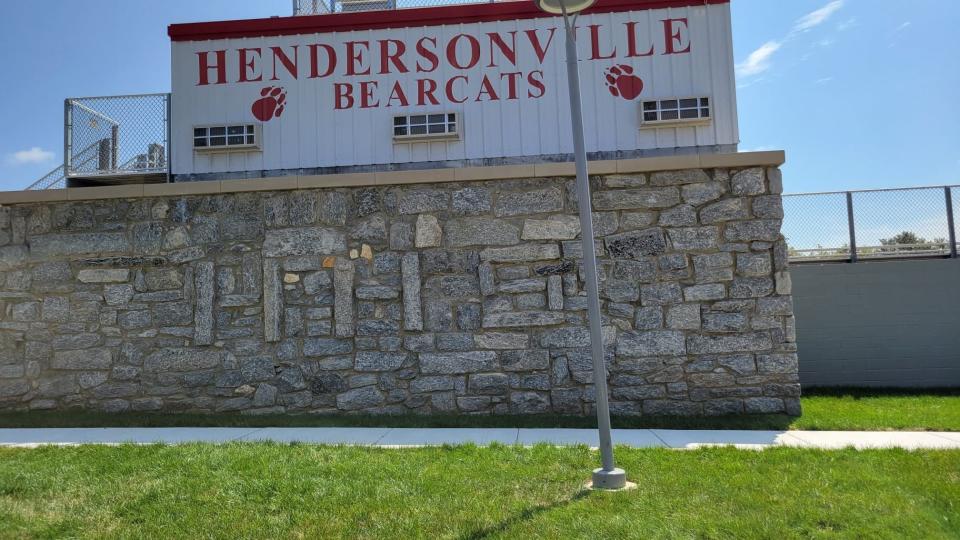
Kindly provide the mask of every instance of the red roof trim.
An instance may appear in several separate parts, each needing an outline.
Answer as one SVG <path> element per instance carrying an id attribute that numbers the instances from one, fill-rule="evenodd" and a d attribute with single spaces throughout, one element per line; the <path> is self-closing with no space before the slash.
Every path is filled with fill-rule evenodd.
<path id="1" fill-rule="evenodd" d="M 172 41 L 192 41 L 250 37 L 275 36 L 404 27 L 483 22 L 488 21 L 526 19 L 550 16 L 538 10 L 531 0 L 519 0 L 502 2 L 350 13 L 343 13 L 323 15 L 177 24 L 168 26 L 168 34 Z M 599 13 L 724 4 L 731 0 L 600 0 L 585 13 Z"/>

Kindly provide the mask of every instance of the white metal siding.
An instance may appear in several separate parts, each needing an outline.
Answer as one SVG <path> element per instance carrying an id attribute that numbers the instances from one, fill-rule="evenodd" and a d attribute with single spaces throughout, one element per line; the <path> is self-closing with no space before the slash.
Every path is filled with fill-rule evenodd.
<path id="1" fill-rule="evenodd" d="M 545 155 L 572 153 L 561 19 L 546 18 L 425 27 L 173 43 L 172 88 L 173 173 L 178 174 L 253 171 Z M 737 144 L 738 134 L 729 4 L 587 15 L 578 22 L 587 151 L 620 151 Z M 239 69 L 236 50 L 242 47 L 262 47 L 265 52 L 260 62 L 266 80 L 273 66 L 268 47 L 279 46 L 289 50 L 290 45 L 299 45 L 300 77 L 295 80 L 282 70 L 280 84 L 287 90 L 287 104 L 282 117 L 263 123 L 261 151 L 193 152 L 192 126 L 254 121 L 250 107 L 270 81 L 237 83 Z M 439 106 L 417 106 L 415 92 L 408 92 L 409 107 L 334 110 L 334 83 L 378 80 L 382 103 L 396 80 L 409 90 L 416 88 L 416 79 L 427 77 L 438 81 L 438 98 L 442 95 L 444 82 L 457 74 L 471 77 L 470 92 L 474 96 L 485 73 L 497 84 L 501 73 L 516 71 L 525 73 L 542 68 L 546 94 L 541 99 L 526 99 L 526 81 L 520 80 L 517 100 L 506 100 L 507 81 L 495 85 L 502 100 L 489 102 L 443 103 Z M 440 66 L 436 72 L 378 75 L 375 63 L 371 75 L 344 77 L 344 41 L 370 40 L 371 63 L 377 59 L 375 39 L 399 39 L 407 44 L 406 64 L 411 67 L 416 64 L 415 41 L 426 35 L 437 37 Z M 447 40 L 463 32 L 481 38 L 494 31 L 507 38 L 510 31 L 517 31 L 518 66 L 514 68 L 499 55 L 501 68 L 486 68 L 489 58 L 485 40 L 481 39 L 481 62 L 470 72 L 458 70 L 443 60 Z M 708 125 L 640 129 L 639 100 L 676 96 L 710 96 L 712 121 Z M 395 143 L 392 138 L 393 114 L 457 111 L 462 117 L 462 140 Z M 630 64 L 646 84 L 639 98 L 631 101 L 611 96 L 604 83 L 604 69 L 619 63 Z M 198 86 L 197 52 L 227 49 L 227 84 Z M 329 43 L 338 53 L 338 66 L 333 75 L 320 79 L 308 79 L 310 43 Z M 664 55 L 663 19 L 688 18 L 691 53 Z M 655 56 L 626 59 L 625 22 L 638 22 L 639 49 L 646 50 L 648 37 L 655 45 Z M 541 67 L 522 31 L 536 28 L 545 41 L 550 28 L 557 29 Z M 618 58 L 590 61 L 589 24 L 602 24 L 601 51 L 617 48 Z"/>

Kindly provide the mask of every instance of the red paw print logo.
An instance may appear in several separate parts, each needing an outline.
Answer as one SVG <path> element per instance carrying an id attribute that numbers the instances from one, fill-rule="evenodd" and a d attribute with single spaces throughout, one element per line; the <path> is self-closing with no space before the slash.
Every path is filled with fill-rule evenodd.
<path id="1" fill-rule="evenodd" d="M 627 100 L 632 100 L 636 98 L 641 94 L 644 85 L 641 78 L 633 74 L 634 70 L 631 66 L 623 64 L 619 64 L 606 69 L 605 74 L 606 84 L 610 93 L 614 96 L 621 97 Z"/>
<path id="2" fill-rule="evenodd" d="M 254 102 L 252 106 L 252 113 L 260 122 L 266 122 L 275 117 L 279 118 L 284 110 L 287 94 L 283 87 L 274 87 L 270 86 L 262 89 L 260 93 L 261 98 Z"/>

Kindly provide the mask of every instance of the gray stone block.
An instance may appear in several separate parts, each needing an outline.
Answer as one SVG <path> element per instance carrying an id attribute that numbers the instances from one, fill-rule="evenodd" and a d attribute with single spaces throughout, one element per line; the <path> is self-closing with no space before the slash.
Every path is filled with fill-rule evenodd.
<path id="1" fill-rule="evenodd" d="M 468 381 L 468 389 L 470 393 L 482 395 L 505 395 L 509 389 L 509 380 L 507 375 L 500 373 L 486 373 L 482 374 L 474 374 L 469 376 Z"/>
<path id="2" fill-rule="evenodd" d="M 508 350 L 501 353 L 501 363 L 503 371 L 526 371 L 545 370 L 550 368 L 550 360 L 548 351 L 543 349 L 535 350 Z"/>
<path id="3" fill-rule="evenodd" d="M 780 237 L 780 228 L 781 222 L 778 220 L 754 220 L 752 221 L 741 221 L 728 224 L 725 231 L 725 238 L 730 241 L 777 241 Z"/>
<path id="4" fill-rule="evenodd" d="M 388 286 L 377 286 L 372 285 L 357 287 L 355 292 L 357 299 L 372 300 L 387 300 L 399 298 L 400 292 L 397 288 Z"/>
<path id="5" fill-rule="evenodd" d="M 691 335 L 687 337 L 687 349 L 690 354 L 707 354 L 768 351 L 772 348 L 772 342 L 768 333 L 764 332 L 753 332 L 731 335 Z"/>
<path id="6" fill-rule="evenodd" d="M 494 215 L 501 217 L 514 216 L 528 214 L 538 214 L 563 210 L 563 195 L 560 188 L 547 188 L 538 190 L 505 194 L 498 197 L 494 207 Z"/>
<path id="7" fill-rule="evenodd" d="M 452 206 L 455 213 L 467 215 L 485 213 L 491 210 L 491 196 L 489 190 L 479 187 L 470 187 L 454 191 L 452 195 Z"/>
<path id="8" fill-rule="evenodd" d="M 731 180 L 731 190 L 732 194 L 737 196 L 748 195 L 758 195 L 766 193 L 764 172 L 764 168 L 750 168 L 738 172 L 734 174 Z"/>
<path id="9" fill-rule="evenodd" d="M 576 216 L 564 215 L 558 215 L 542 220 L 528 219 L 524 221 L 521 237 L 524 240 L 568 240 L 576 238 L 580 232 L 580 224 L 579 220 Z"/>
<path id="10" fill-rule="evenodd" d="M 664 187 L 662 188 L 646 188 L 604 191 L 594 192 L 593 197 L 594 210 L 625 210 L 669 208 L 681 203 L 679 191 L 676 187 Z"/>
<path id="11" fill-rule="evenodd" d="M 560 248 L 555 244 L 525 244 L 519 246 L 500 248 L 486 248 L 480 252 L 480 258 L 482 261 L 495 263 L 500 262 L 521 262 L 560 259 Z"/>
<path id="12" fill-rule="evenodd" d="M 335 229 L 310 227 L 303 228 L 273 229 L 267 231 L 263 244 L 263 256 L 268 257 L 277 257 L 311 255 L 315 254 L 326 255 L 346 251 L 346 241 L 344 233 Z"/>
<path id="13" fill-rule="evenodd" d="M 195 371 L 215 368 L 222 365 L 229 357 L 229 353 L 218 350 L 183 348 L 163 348 L 147 356 L 143 361 L 143 367 L 145 371 L 154 373 Z"/>
<path id="14" fill-rule="evenodd" d="M 649 255 L 659 255 L 667 251 L 662 229 L 654 228 L 639 231 L 634 231 L 606 237 L 604 243 L 611 257 L 618 259 L 644 260 Z"/>
<path id="15" fill-rule="evenodd" d="M 517 244 L 520 240 L 520 230 L 515 226 L 503 220 L 476 217 L 478 218 L 470 218 L 454 219 L 446 222 L 445 227 L 448 246 L 452 247 L 483 246 L 481 245 L 507 246 Z"/>
<path id="16" fill-rule="evenodd" d="M 700 311 L 700 304 L 679 304 L 670 306 L 667 312 L 666 320 L 668 328 L 679 330 L 699 330 L 701 322 Z"/>
<path id="17" fill-rule="evenodd" d="M 427 212 L 435 212 L 449 209 L 450 203 L 450 195 L 445 189 L 437 189 L 426 188 L 422 189 L 405 190 L 401 192 L 397 206 L 397 211 L 401 214 L 415 214 Z"/>
<path id="18" fill-rule="evenodd" d="M 356 357 L 354 366 L 357 371 L 362 372 L 372 372 L 391 371 L 399 369 L 404 363 L 408 357 L 407 353 L 396 353 L 373 351 L 362 351 L 356 353 Z"/>
<path id="19" fill-rule="evenodd" d="M 349 411 L 367 409 L 379 406 L 385 402 L 385 398 L 377 388 L 372 386 L 368 386 L 351 390 L 337 395 L 336 404 L 338 409 Z"/>
<path id="20" fill-rule="evenodd" d="M 621 333 L 617 340 L 616 350 L 617 354 L 630 357 L 674 356 L 686 354 L 686 349 L 683 332 L 670 330 L 652 330 L 648 331 L 633 331 Z"/>
<path id="21" fill-rule="evenodd" d="M 525 334 L 519 333 L 488 332 L 484 333 L 479 333 L 474 335 L 475 342 L 478 347 L 484 349 L 515 349 L 526 348 L 529 343 L 529 336 Z"/>
<path id="22" fill-rule="evenodd" d="M 646 285 L 642 285 L 640 297 L 642 306 L 660 306 L 683 302 L 683 295 L 679 284 L 672 282 L 665 282 Z"/>
<path id="23" fill-rule="evenodd" d="M 320 338 L 314 338 L 310 339 L 304 339 L 303 346 L 303 354 L 308 357 L 323 356 L 332 356 L 336 355 L 347 354 L 353 351 L 353 344 L 352 340 L 346 339 Z"/>
<path id="24" fill-rule="evenodd" d="M 709 226 L 707 227 L 696 227 L 669 229 L 667 232 L 674 250 L 685 251 L 700 251 L 716 249 L 719 242 L 719 230 L 715 227 Z"/>
<path id="25" fill-rule="evenodd" d="M 559 324 L 565 321 L 565 315 L 561 312 L 525 311 L 523 312 L 511 312 L 489 313 L 483 317 L 482 328 L 524 327 L 529 326 L 546 326 Z"/>
<path id="26" fill-rule="evenodd" d="M 275 259 L 263 259 L 263 306 L 264 328 L 264 340 L 268 342 L 275 342 L 281 339 L 281 314 L 283 310 L 283 299 L 282 284 L 280 276 L 279 261 Z"/>
<path id="27" fill-rule="evenodd" d="M 660 186 L 689 184 L 709 182 L 711 180 L 708 174 L 702 169 L 688 169 L 684 170 L 679 170 L 656 172 L 651 175 L 650 180 L 651 185 Z"/>
<path id="28" fill-rule="evenodd" d="M 30 245 L 30 256 L 44 258 L 51 258 L 61 256 L 86 255 L 102 255 L 112 253 L 122 253 L 131 251 L 131 246 L 124 233 L 114 233 L 99 232 L 95 233 L 51 234 L 31 237 Z M 13 258 L 7 260 L 17 260 L 18 251 L 7 250 L 7 256 Z"/>
<path id="29" fill-rule="evenodd" d="M 549 394 L 536 392 L 523 391 L 519 392 L 510 392 L 510 409 L 513 414 L 544 414 L 550 412 L 551 408 Z"/>
<path id="30" fill-rule="evenodd" d="M 419 353 L 420 371 L 425 374 L 462 374 L 494 371 L 496 365 L 496 353 L 491 351 L 472 351 L 468 352 L 434 353 Z"/>
<path id="31" fill-rule="evenodd" d="M 705 183 L 689 184 L 681 186 L 681 195 L 684 202 L 692 205 L 697 206 L 719 199 L 723 194 L 723 186 L 718 182 L 707 182 Z"/>

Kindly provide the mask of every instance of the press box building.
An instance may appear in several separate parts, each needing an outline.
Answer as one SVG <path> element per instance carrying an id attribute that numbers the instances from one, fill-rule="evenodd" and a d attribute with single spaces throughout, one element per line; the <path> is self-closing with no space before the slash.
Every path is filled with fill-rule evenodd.
<path id="1" fill-rule="evenodd" d="M 65 110 L 65 165 L 25 192 L 4 193 L 0 262 L 6 322 L 0 329 L 0 349 L 18 367 L 0 380 L 0 406 L 11 408 L 85 407 L 112 410 L 517 414 L 594 412 L 573 169 L 562 21 L 539 11 L 531 1 L 511 1 L 397 9 L 391 4 L 342 0 L 296 4 L 295 17 L 171 25 L 171 94 L 67 99 Z M 782 152 L 739 153 L 730 7 L 724 0 L 600 0 L 576 19 L 586 136 L 592 182 L 612 411 L 616 414 L 706 415 L 799 411 L 796 351 L 780 202 Z"/>

